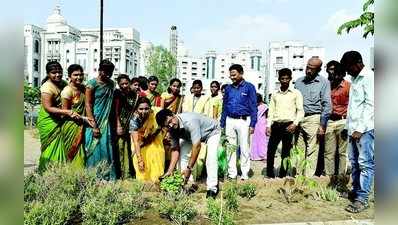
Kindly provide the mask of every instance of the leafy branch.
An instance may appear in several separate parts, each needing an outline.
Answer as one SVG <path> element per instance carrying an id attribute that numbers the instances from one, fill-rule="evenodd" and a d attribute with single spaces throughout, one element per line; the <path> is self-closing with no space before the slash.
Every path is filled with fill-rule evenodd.
<path id="1" fill-rule="evenodd" d="M 364 31 L 363 36 L 365 39 L 370 34 L 374 35 L 374 19 L 375 13 L 369 10 L 369 6 L 374 5 L 374 0 L 366 0 L 363 6 L 363 12 L 362 14 L 359 18 L 346 22 L 339 27 L 337 31 L 337 32 L 340 36 L 344 30 L 347 33 L 351 32 L 349 31 L 358 27 L 363 27 Z"/>

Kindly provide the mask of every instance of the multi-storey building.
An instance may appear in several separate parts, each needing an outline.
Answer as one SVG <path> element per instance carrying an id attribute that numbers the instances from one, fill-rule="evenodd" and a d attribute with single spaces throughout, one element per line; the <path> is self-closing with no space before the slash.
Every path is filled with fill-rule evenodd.
<path id="1" fill-rule="evenodd" d="M 38 86 L 40 82 L 46 75 L 45 66 L 48 61 L 56 60 L 61 64 L 64 69 L 64 76 L 66 79 L 66 68 L 70 65 L 76 63 L 82 65 L 87 79 L 94 78 L 98 70 L 100 49 L 99 48 L 100 44 L 99 39 L 99 29 L 79 29 L 67 24 L 66 20 L 61 14 L 61 8 L 57 6 L 47 20 L 46 29 L 33 25 L 25 25 L 24 29 L 25 45 L 25 79 L 34 86 Z M 110 28 L 104 30 L 104 52 L 103 57 L 112 61 L 115 65 L 115 76 L 122 73 L 132 76 L 137 76 L 139 72 L 140 60 L 140 35 L 138 31 L 133 28 Z"/>
<path id="2" fill-rule="evenodd" d="M 292 70 L 293 84 L 297 78 L 305 75 L 305 70 L 308 59 L 312 57 L 319 57 L 325 64 L 325 50 L 323 47 L 315 46 L 310 46 L 300 41 L 277 41 L 275 42 L 270 42 L 268 48 L 266 58 L 266 75 L 267 91 L 266 89 L 267 96 L 275 90 L 276 90 L 280 87 L 280 83 L 278 80 L 278 71 L 283 68 L 288 68 Z"/>

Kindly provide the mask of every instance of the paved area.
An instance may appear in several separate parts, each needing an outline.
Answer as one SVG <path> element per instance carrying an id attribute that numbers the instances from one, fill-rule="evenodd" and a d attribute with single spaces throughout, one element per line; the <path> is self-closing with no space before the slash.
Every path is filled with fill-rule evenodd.
<path id="1" fill-rule="evenodd" d="M 24 174 L 25 174 L 33 170 L 37 167 L 39 158 L 40 156 L 40 143 L 38 137 L 38 135 L 36 130 L 26 130 L 28 129 L 24 130 Z"/>
<path id="2" fill-rule="evenodd" d="M 373 225 L 375 224 L 374 220 L 359 220 L 351 219 L 353 220 L 336 221 L 318 222 L 309 222 L 291 223 L 274 223 L 271 225 Z M 266 224 L 261 224 L 263 225 L 265 225 Z M 259 225 L 261 225 L 260 224 L 256 224 Z"/>

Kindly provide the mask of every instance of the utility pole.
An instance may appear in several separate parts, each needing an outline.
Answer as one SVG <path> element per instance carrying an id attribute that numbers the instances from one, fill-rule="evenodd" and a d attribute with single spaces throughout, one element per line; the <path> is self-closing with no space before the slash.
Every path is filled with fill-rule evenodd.
<path id="1" fill-rule="evenodd" d="M 100 0 L 100 61 L 104 60 L 103 59 L 103 0 Z"/>

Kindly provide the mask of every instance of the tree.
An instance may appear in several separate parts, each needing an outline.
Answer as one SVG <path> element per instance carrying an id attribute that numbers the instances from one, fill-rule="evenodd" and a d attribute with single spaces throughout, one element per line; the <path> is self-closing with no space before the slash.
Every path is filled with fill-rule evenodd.
<path id="1" fill-rule="evenodd" d="M 30 116 L 29 120 L 30 122 L 30 126 L 32 129 L 33 122 L 32 113 L 33 115 L 34 107 L 39 104 L 40 104 L 40 92 L 39 88 L 35 87 L 31 87 L 25 80 L 24 85 L 24 103 L 28 105 L 28 111 Z"/>
<path id="2" fill-rule="evenodd" d="M 170 78 L 174 77 L 176 74 L 176 65 L 177 61 L 175 56 L 168 50 L 164 46 L 158 45 L 160 46 L 154 46 L 149 49 L 145 52 L 145 56 L 147 60 L 146 70 L 149 75 L 154 75 L 158 77 L 159 81 L 158 88 L 156 89 L 160 92 L 164 92 L 167 89 Z"/>
<path id="3" fill-rule="evenodd" d="M 340 36 L 344 30 L 348 33 L 352 29 L 359 27 L 364 27 L 364 32 L 363 37 L 366 38 L 370 34 L 374 35 L 374 12 L 370 11 L 369 8 L 372 5 L 374 5 L 374 0 L 365 0 L 365 2 L 363 6 L 363 12 L 362 14 L 359 18 L 346 22 L 339 27 L 337 31 L 337 32 Z"/>

